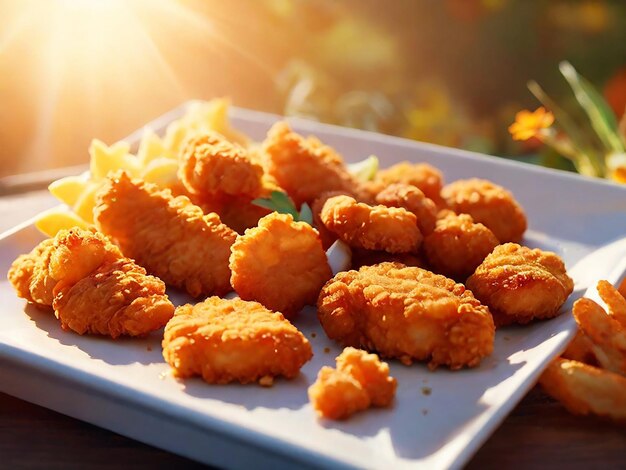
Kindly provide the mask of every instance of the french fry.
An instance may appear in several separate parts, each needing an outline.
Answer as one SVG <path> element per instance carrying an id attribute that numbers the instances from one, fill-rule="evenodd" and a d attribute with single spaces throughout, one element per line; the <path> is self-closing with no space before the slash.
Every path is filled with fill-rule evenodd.
<path id="1" fill-rule="evenodd" d="M 585 298 L 581 298 L 574 303 L 573 314 L 582 332 L 589 338 L 592 343 L 592 349 L 596 358 L 601 366 L 606 369 L 626 376 L 626 333 L 619 322 L 606 313 L 602 307 L 592 300 Z"/>
<path id="2" fill-rule="evenodd" d="M 93 223 L 93 210 L 95 206 L 95 198 L 97 190 L 101 187 L 101 182 L 90 182 L 87 188 L 82 193 L 73 207 L 73 209 L 77 216 L 90 224 Z"/>
<path id="3" fill-rule="evenodd" d="M 168 150 L 159 136 L 155 132 L 148 128 L 146 128 L 140 142 L 137 154 L 137 159 L 141 168 L 144 168 L 150 164 L 154 159 L 168 158 L 175 159 L 175 154 Z"/>
<path id="4" fill-rule="evenodd" d="M 620 375 L 575 361 L 557 358 L 548 367 L 541 377 L 539 382 L 547 394 L 561 402 L 571 413 L 579 415 L 587 415 L 592 414 L 609 419 L 622 424 L 626 424 L 626 379 Z"/>
<path id="5" fill-rule="evenodd" d="M 167 158 L 158 158 L 153 160 L 146 166 L 142 175 L 144 181 L 156 184 L 162 187 L 168 187 L 174 185 L 178 180 L 177 174 L 178 170 L 178 161 Z"/>
<path id="6" fill-rule="evenodd" d="M 129 153 L 130 147 L 126 142 L 121 141 L 114 144 L 109 147 L 98 139 L 94 139 L 90 146 L 89 153 L 91 158 L 90 165 L 91 178 L 97 180 L 105 177 L 110 173 L 121 169 L 125 170 L 132 176 L 138 176 L 140 171 L 140 167 L 138 159 Z"/>
<path id="7" fill-rule="evenodd" d="M 626 300 L 614 286 L 605 280 L 598 281 L 597 289 L 600 296 L 607 306 L 609 310 L 611 317 L 620 323 L 621 327 L 626 329 Z"/>
<path id="8" fill-rule="evenodd" d="M 54 209 L 44 213 L 36 220 L 35 225 L 41 232 L 50 237 L 54 237 L 61 229 L 70 229 L 74 227 L 79 227 L 85 229 L 89 227 L 89 224 L 75 214 L 71 212 L 58 209 Z"/>
<path id="9" fill-rule="evenodd" d="M 589 339 L 579 330 L 578 330 L 575 336 L 564 351 L 562 355 L 563 358 L 573 360 L 591 365 L 597 365 L 597 360 L 593 351 L 593 346 Z"/>
<path id="10" fill-rule="evenodd" d="M 70 206 L 75 204 L 88 185 L 88 177 L 80 175 L 78 176 L 71 176 L 65 177 L 51 183 L 48 187 L 51 194 L 62 202 Z"/>

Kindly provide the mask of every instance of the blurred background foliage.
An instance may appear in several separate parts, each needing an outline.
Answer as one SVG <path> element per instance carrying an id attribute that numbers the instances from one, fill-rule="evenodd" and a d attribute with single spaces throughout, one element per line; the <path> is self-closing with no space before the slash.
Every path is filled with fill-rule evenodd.
<path id="1" fill-rule="evenodd" d="M 43 126 L 39 102 L 48 98 L 31 93 L 29 87 L 36 87 L 37 61 L 51 60 L 36 45 L 48 41 L 43 27 L 34 35 L 13 38 L 18 47 L 0 49 L 0 174 L 85 162 L 87 145 L 93 136 L 112 143 L 185 99 L 230 96 L 235 105 L 355 127 L 569 169 L 573 166 L 535 139 L 513 142 L 507 130 L 518 110 L 539 106 L 525 85 L 533 78 L 559 102 L 574 100 L 558 71 L 558 62 L 568 60 L 603 93 L 619 120 L 626 107 L 626 2 L 603 0 L 343 0 L 156 0 L 152 2 L 128 0 L 122 8 L 129 8 L 163 67 L 152 67 L 150 74 L 139 68 L 147 55 L 131 60 L 135 41 L 130 35 L 123 43 L 100 44 L 101 50 L 115 49 L 115 55 L 101 52 L 100 65 L 109 63 L 106 71 L 92 74 L 87 88 L 84 75 L 74 79 L 66 69 L 54 102 L 53 122 Z M 16 4 L 38 4 L 38 14 L 45 20 L 42 0 L 0 1 L 0 21 L 9 26 L 20 11 Z M 46 4 L 50 12 L 62 8 L 76 17 L 95 0 L 49 0 Z M 112 63 L 123 48 L 124 64 Z M 76 54 L 61 48 L 56 56 Z M 118 24 L 109 31 L 120 37 Z M 24 144 L 37 139 L 38 146 Z M 74 21 L 66 27 L 77 28 Z"/>

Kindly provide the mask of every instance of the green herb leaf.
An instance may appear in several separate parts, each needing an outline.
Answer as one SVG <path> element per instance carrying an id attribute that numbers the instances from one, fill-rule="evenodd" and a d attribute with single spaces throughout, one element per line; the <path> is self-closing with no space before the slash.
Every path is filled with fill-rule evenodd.
<path id="1" fill-rule="evenodd" d="M 287 194 L 281 191 L 273 191 L 269 198 L 258 198 L 253 200 L 252 204 L 280 213 L 289 214 L 293 217 L 294 221 L 301 221 L 313 226 L 312 213 L 310 207 L 305 203 L 301 206 L 301 211 L 299 212 L 294 204 Z"/>
<path id="2" fill-rule="evenodd" d="M 353 174 L 357 178 L 362 181 L 370 181 L 374 179 L 379 168 L 379 160 L 375 155 L 371 155 L 364 160 L 351 164 L 347 165 L 349 172 Z"/>
<path id="3" fill-rule="evenodd" d="M 573 66 L 568 61 L 560 62 L 559 69 L 571 87 L 578 102 L 587 114 L 594 129 L 609 152 L 624 152 L 624 147 L 618 133 L 618 126 L 617 121 L 612 111 L 604 99 L 595 89 L 591 83 L 577 73 Z"/>

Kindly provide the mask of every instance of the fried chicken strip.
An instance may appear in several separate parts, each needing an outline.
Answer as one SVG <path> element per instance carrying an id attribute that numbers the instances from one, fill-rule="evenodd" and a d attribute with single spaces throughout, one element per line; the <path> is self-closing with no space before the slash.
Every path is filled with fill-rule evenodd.
<path id="1" fill-rule="evenodd" d="M 420 268 L 408 267 L 398 263 L 382 263 L 371 267 L 363 267 L 359 270 L 339 273 L 323 287 L 318 300 L 318 316 L 325 331 L 330 338 L 345 346 L 362 347 L 388 358 L 398 358 L 404 362 L 429 360 L 429 366 L 447 365 L 452 369 L 477 366 L 482 358 L 492 353 L 495 334 L 494 323 L 488 308 L 480 303 L 463 285 Z"/>
<path id="2" fill-rule="evenodd" d="M 110 178 L 98 194 L 94 215 L 98 228 L 113 239 L 125 255 L 134 259 L 151 273 L 162 279 L 166 284 L 185 289 L 192 296 L 212 294 L 222 295 L 230 291 L 230 271 L 228 264 L 230 249 L 236 238 L 236 233 L 222 222 L 216 213 L 203 214 L 202 209 L 192 204 L 188 198 L 181 196 L 174 198 L 168 190 L 159 190 L 156 186 L 131 178 L 125 173 L 120 173 Z"/>
<path id="3" fill-rule="evenodd" d="M 314 137 L 305 138 L 292 131 L 286 122 L 278 122 L 271 128 L 263 145 L 263 152 L 267 161 L 267 170 L 276 180 L 279 185 L 285 190 L 298 206 L 305 202 L 310 204 L 323 193 L 330 191 L 340 191 L 353 195 L 366 197 L 366 193 L 357 179 L 349 173 L 340 155 L 332 148 L 323 144 Z"/>
<path id="4" fill-rule="evenodd" d="M 87 230 L 73 229 L 60 231 L 54 239 L 44 241 L 29 255 L 16 259 L 9 273 L 9 279 L 20 296 L 44 306 L 52 306 L 63 328 L 81 334 L 99 334 L 116 338 L 121 335 L 140 336 L 163 327 L 173 314 L 174 308 L 165 293 L 165 285 L 159 279 L 146 275 L 145 270 L 126 257 L 102 234 Z M 30 276 L 30 285 L 46 285 L 47 298 L 43 299 L 24 289 L 24 279 Z"/>

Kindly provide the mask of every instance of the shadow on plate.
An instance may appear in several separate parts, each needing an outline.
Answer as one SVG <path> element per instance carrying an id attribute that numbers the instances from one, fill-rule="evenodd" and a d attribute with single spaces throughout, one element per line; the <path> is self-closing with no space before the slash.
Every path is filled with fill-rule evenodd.
<path id="1" fill-rule="evenodd" d="M 29 317 L 36 327 L 45 332 L 47 336 L 65 346 L 77 348 L 92 358 L 114 365 L 126 365 L 136 363 L 147 365 L 164 362 L 161 352 L 162 329 L 142 338 L 136 338 L 122 337 L 114 340 L 103 336 L 89 335 L 79 335 L 70 331 L 64 331 L 61 327 L 60 323 L 55 317 L 52 309 L 47 310 L 37 307 L 32 304 L 27 304 L 24 309 L 25 314 Z"/>
<path id="2" fill-rule="evenodd" d="M 198 378 L 177 379 L 184 387 L 184 392 L 194 397 L 202 399 L 212 399 L 243 407 L 249 410 L 260 408 L 297 410 L 308 404 L 307 390 L 310 384 L 306 376 L 301 373 L 296 378 L 289 380 L 278 377 L 272 387 L 263 387 L 255 383 L 245 384 L 234 383 L 221 385 L 210 385 Z M 277 388 L 280 388 L 280 393 L 277 393 Z"/>

